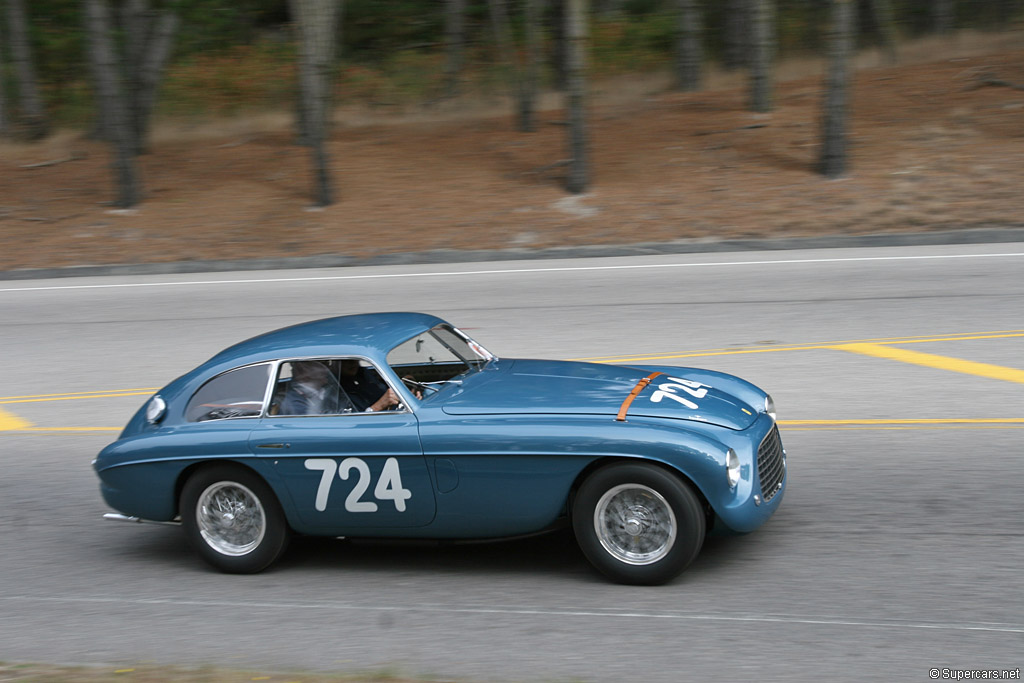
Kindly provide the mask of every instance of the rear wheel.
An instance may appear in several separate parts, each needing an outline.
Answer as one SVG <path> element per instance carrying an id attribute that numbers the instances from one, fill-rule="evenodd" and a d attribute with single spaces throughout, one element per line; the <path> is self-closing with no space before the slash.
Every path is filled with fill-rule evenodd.
<path id="1" fill-rule="evenodd" d="M 672 579 L 687 567 L 699 553 L 705 534 L 706 522 L 699 500 L 688 484 L 675 475 L 656 466 L 643 463 L 618 463 L 599 469 L 588 477 L 578 491 L 572 510 L 574 532 L 581 549 L 594 566 L 611 579 L 625 584 L 656 585 Z"/>
<path id="2" fill-rule="evenodd" d="M 289 530 L 279 503 L 270 487 L 256 474 L 239 466 L 224 464 L 202 469 L 188 479 L 181 493 L 180 508 L 183 527 L 190 542 L 206 562 L 219 570 L 231 573 L 255 573 L 261 571 L 277 560 L 287 547 Z"/>

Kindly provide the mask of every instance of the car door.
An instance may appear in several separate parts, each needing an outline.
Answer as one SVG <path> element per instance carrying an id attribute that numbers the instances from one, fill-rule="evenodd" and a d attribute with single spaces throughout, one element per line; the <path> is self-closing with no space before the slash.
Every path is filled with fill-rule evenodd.
<path id="1" fill-rule="evenodd" d="M 311 532 L 350 535 L 365 531 L 424 526 L 432 521 L 435 513 L 433 488 L 419 441 L 416 419 L 412 412 L 382 412 L 323 416 L 266 416 L 250 436 L 251 450 L 262 459 L 270 459 L 277 474 L 287 489 L 298 517 Z"/>

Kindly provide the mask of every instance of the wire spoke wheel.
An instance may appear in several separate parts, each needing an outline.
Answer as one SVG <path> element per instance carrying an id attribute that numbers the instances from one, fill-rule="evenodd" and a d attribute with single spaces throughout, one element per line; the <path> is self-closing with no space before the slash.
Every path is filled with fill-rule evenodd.
<path id="1" fill-rule="evenodd" d="M 594 514 L 595 531 L 603 547 L 616 558 L 628 564 L 645 565 L 659 561 L 669 553 L 675 542 L 677 530 L 675 515 L 665 498 L 652 488 L 637 484 L 624 484 L 615 487 L 606 492 L 598 502 Z"/>
<path id="2" fill-rule="evenodd" d="M 581 550 L 595 567 L 614 581 L 627 584 L 654 585 L 669 581 L 685 569 L 696 557 L 704 540 L 706 525 L 704 508 L 688 482 L 670 470 L 644 462 L 619 462 L 607 465 L 589 474 L 579 487 L 572 505 L 572 525 Z"/>
<path id="3" fill-rule="evenodd" d="M 219 464 L 205 467 L 192 474 L 183 486 L 179 506 L 183 528 L 190 542 L 204 560 L 215 568 L 232 573 L 255 573 L 263 570 L 275 561 L 287 547 L 290 531 L 279 503 L 273 491 L 262 478 L 252 471 L 234 464 Z"/>
<path id="4" fill-rule="evenodd" d="M 246 487 L 234 482 L 219 482 L 209 486 L 198 498 L 196 516 L 201 536 L 215 550 L 225 555 L 237 557 L 249 553 L 259 545 L 266 532 L 266 518 L 263 507 L 258 498 Z"/>

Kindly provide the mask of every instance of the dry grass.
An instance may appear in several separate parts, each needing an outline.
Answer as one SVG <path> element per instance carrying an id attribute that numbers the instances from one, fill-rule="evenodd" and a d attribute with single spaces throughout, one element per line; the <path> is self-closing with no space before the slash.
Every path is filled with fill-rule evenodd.
<path id="1" fill-rule="evenodd" d="M 277 683 L 421 683 L 427 679 L 415 679 L 384 671 L 366 674 L 338 675 L 304 672 L 269 672 L 230 670 L 211 667 L 166 667 L 150 665 L 118 667 L 114 666 L 62 666 L 38 664 L 7 664 L 0 662 L 0 683 L 249 683 L 254 682 Z M 446 679 L 430 678 L 433 683 L 443 683 Z"/>
<path id="2" fill-rule="evenodd" d="M 1024 93 L 1006 88 L 972 86 L 983 72 L 1024 84 L 1024 40 L 1020 34 L 988 35 L 960 34 L 949 43 L 925 41 L 905 46 L 900 67 L 877 67 L 877 54 L 864 53 L 854 82 L 849 178 L 828 182 L 815 174 L 821 92 L 820 59 L 794 60 L 781 65 L 774 113 L 758 116 L 745 111 L 742 75 L 712 73 L 707 91 L 684 94 L 668 91 L 664 75 L 634 77 L 595 84 L 592 110 L 593 188 L 586 196 L 567 200 L 561 184 L 565 130 L 557 96 L 547 96 L 540 131 L 530 134 L 515 133 L 506 102 L 464 101 L 401 112 L 340 108 L 329 146 L 339 202 L 321 213 L 304 211 L 310 191 L 308 150 L 292 146 L 288 115 L 275 113 L 217 122 L 163 122 L 154 136 L 152 153 L 139 160 L 148 196 L 133 216 L 107 213 L 113 192 L 107 148 L 73 133 L 62 133 L 37 145 L 0 146 L 0 233 L 4 238 L 0 269 L 210 259 L 267 258 L 331 253 L 362 257 L 395 252 L 628 243 L 688 239 L 849 234 L 1020 225 L 1024 214 Z M 30 168 L 23 165 L 71 158 L 59 164 Z"/>

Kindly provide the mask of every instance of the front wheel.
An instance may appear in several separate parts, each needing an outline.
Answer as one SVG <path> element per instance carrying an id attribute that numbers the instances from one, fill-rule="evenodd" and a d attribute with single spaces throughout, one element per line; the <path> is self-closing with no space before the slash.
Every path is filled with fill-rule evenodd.
<path id="1" fill-rule="evenodd" d="M 289 531 L 284 515 L 276 498 L 269 486 L 258 475 L 238 466 L 225 464 L 202 469 L 190 477 L 183 488 L 180 499 L 180 511 L 183 527 L 190 542 L 205 561 L 221 571 L 232 573 L 257 573 L 272 564 L 284 551 L 288 544 Z"/>
<path id="2" fill-rule="evenodd" d="M 671 580 L 686 568 L 698 554 L 704 540 L 706 525 L 704 513 L 699 500 L 688 484 L 673 474 L 656 466 L 643 463 L 620 463 L 607 466 L 588 476 L 579 489 L 572 508 L 572 523 L 578 543 L 589 561 L 606 576 L 619 583 L 643 585 L 656 585 Z"/>

